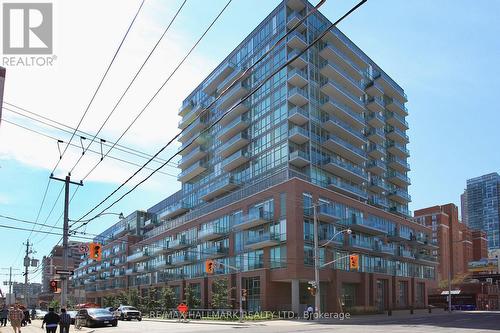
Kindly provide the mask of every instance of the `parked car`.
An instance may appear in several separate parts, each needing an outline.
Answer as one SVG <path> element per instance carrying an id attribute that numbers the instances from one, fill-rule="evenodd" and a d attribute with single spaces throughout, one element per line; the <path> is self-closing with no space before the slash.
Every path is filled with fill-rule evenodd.
<path id="1" fill-rule="evenodd" d="M 117 308 L 116 312 L 117 314 L 121 320 L 125 320 L 129 321 L 133 319 L 140 321 L 142 320 L 142 315 L 140 311 L 136 308 L 132 306 L 125 306 L 123 305 Z"/>
<path id="2" fill-rule="evenodd" d="M 74 324 L 75 322 L 75 321 L 78 311 L 68 311 L 66 312 L 70 315 L 71 319 L 71 324 Z"/>
<path id="3" fill-rule="evenodd" d="M 113 307 L 109 307 L 108 309 L 107 307 L 108 311 L 109 311 L 117 318 L 121 317 L 120 316 L 119 311 L 118 313 L 118 308 Z"/>
<path id="4" fill-rule="evenodd" d="M 44 317 L 48 312 L 40 309 L 36 309 L 35 319 L 43 319 Z"/>
<path id="5" fill-rule="evenodd" d="M 77 314 L 77 318 L 82 326 L 90 327 L 97 326 L 106 326 L 108 325 L 117 326 L 117 320 L 114 316 L 109 310 L 102 308 L 90 308 L 86 309 L 80 309 Z"/>

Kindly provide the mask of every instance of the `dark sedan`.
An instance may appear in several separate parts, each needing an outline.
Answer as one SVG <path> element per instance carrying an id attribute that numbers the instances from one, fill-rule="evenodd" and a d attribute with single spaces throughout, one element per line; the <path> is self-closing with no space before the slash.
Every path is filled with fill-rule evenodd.
<path id="1" fill-rule="evenodd" d="M 87 309 L 82 309 L 78 311 L 77 317 L 80 322 L 82 326 L 90 327 L 99 326 L 107 326 L 109 325 L 113 326 L 117 326 L 117 320 L 114 316 L 109 310 L 101 308 L 91 308 Z"/>

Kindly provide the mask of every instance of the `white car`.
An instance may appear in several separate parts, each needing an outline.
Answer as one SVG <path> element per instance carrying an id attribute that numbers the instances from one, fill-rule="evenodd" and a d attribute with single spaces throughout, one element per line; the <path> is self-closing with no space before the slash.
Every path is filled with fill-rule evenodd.
<path id="1" fill-rule="evenodd" d="M 36 313 L 35 315 L 35 319 L 43 319 L 44 317 L 48 312 L 40 309 L 35 309 Z"/>
<path id="2" fill-rule="evenodd" d="M 142 319 L 142 315 L 140 311 L 136 308 L 132 306 L 127 306 L 121 305 L 115 312 L 116 316 L 120 319 L 129 321 L 133 319 L 137 319 L 139 321 L 143 320 Z"/>

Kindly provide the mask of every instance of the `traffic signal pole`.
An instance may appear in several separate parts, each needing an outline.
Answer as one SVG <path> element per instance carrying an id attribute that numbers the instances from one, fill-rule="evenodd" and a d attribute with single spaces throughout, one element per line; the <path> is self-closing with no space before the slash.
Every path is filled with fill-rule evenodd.
<path id="1" fill-rule="evenodd" d="M 321 315 L 321 311 L 320 284 L 320 269 L 319 246 L 319 234 L 317 216 L 317 204 L 313 204 L 313 209 L 314 231 L 314 257 L 315 279 L 315 285 L 316 289 L 315 298 L 315 307 L 314 311 L 318 316 L 319 319 Z"/>
<path id="2" fill-rule="evenodd" d="M 57 178 L 52 175 L 51 174 L 50 178 L 56 180 L 61 181 L 65 183 L 65 194 L 64 209 L 63 232 L 63 270 L 68 270 L 69 252 L 68 244 L 69 236 L 69 196 L 70 184 L 78 185 L 79 186 L 83 186 L 83 183 L 80 181 L 79 183 L 71 181 L 70 174 L 63 179 Z M 68 276 L 64 275 L 61 275 L 61 308 L 66 308 L 67 304 L 68 282 Z"/>

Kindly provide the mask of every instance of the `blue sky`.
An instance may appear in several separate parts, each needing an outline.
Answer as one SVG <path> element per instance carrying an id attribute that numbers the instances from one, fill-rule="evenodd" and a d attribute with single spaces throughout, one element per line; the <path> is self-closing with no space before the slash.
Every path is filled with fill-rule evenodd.
<path id="1" fill-rule="evenodd" d="M 497 103 L 500 50 L 498 17 L 500 2 L 491 1 L 371 0 L 338 27 L 404 88 L 408 96 L 410 149 L 412 210 L 432 205 L 453 202 L 457 204 L 467 178 L 500 170 L 499 135 L 500 111 Z M 56 36 L 60 40 L 58 55 L 61 61 L 57 68 L 40 70 L 12 69 L 8 72 L 5 100 L 28 108 L 71 125 L 75 125 L 129 20 L 138 6 L 138 1 L 111 1 L 100 16 L 96 16 L 92 28 L 97 34 L 92 43 L 85 38 L 85 29 L 76 27 L 79 13 L 90 8 L 56 1 L 58 22 Z M 252 1 L 234 0 L 227 11 L 185 65 L 185 71 L 176 76 L 143 120 L 123 143 L 152 153 L 171 137 L 178 119 L 172 120 L 181 101 L 279 2 L 266 0 Z M 56 145 L 35 137 L 2 124 L 0 134 L 0 213 L 30 220 L 35 219 L 48 175 L 57 158 Z M 153 64 L 123 108 L 122 113 L 103 131 L 103 136 L 113 141 L 127 122 L 127 111 L 135 105 L 139 106 L 198 37 L 225 2 L 220 0 L 207 1 L 190 0 L 170 31 L 168 41 L 160 48 Z M 105 96 L 100 99 L 91 119 L 83 128 L 93 132 L 99 122 L 98 115 L 104 114 L 131 74 L 182 1 L 150 1 L 137 24 L 137 31 L 124 51 L 123 59 L 110 79 Z M 86 182 L 71 208 L 70 218 L 77 218 L 116 187 L 117 183 L 135 169 L 110 164 L 96 170 L 96 178 Z M 127 214 L 136 209 L 146 209 L 179 188 L 174 177 L 159 175 L 110 210 Z M 2 240 L 0 267 L 14 266 L 21 269 L 21 245 L 29 233 L 0 229 Z M 332 21 L 355 2 L 328 0 L 321 11 Z M 38 259 L 48 253 L 59 237 L 38 235 L 34 240 Z M 61 184 L 52 182 L 39 222 L 43 222 L 54 202 Z M 87 232 L 100 232 L 117 220 L 109 215 L 90 224 Z M 60 85 L 59 90 L 42 87 L 47 77 L 55 82 L 71 82 L 72 86 Z M 50 226 L 62 212 L 62 201 L 58 201 L 53 215 L 47 220 Z M 53 105 L 63 92 L 72 99 Z M 83 60 L 93 71 L 75 69 Z M 109 23 L 107 15 L 113 11 L 113 27 Z M 0 224 L 16 225 L 2 219 Z M 174 148 L 161 156 L 167 158 Z M 72 51 L 83 42 L 77 53 Z M 80 78 L 75 83 L 72 77 L 76 75 Z M 16 119 L 6 112 L 4 116 Z"/>

